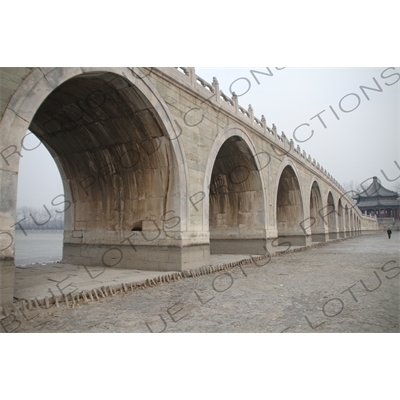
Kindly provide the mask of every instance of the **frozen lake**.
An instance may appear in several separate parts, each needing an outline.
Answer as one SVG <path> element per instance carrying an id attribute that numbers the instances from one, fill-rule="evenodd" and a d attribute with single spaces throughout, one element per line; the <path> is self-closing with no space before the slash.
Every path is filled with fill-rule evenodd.
<path id="1" fill-rule="evenodd" d="M 55 262 L 61 260 L 62 256 L 63 231 L 50 231 L 52 230 L 44 231 L 26 231 L 27 236 L 25 236 L 23 232 L 18 230 L 16 233 L 15 256 L 15 265 L 20 266 L 37 263 Z"/>

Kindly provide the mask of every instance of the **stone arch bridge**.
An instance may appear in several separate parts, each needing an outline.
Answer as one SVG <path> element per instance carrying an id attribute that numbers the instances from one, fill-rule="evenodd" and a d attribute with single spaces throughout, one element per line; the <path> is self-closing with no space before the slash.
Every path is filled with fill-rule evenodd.
<path id="1" fill-rule="evenodd" d="M 275 126 L 269 127 L 264 118 L 256 118 L 252 110 L 241 107 L 236 96 L 230 97 L 220 91 L 217 79 L 210 84 L 196 75 L 194 68 L 0 68 L 0 292 L 0 306 L 12 303 L 14 287 L 14 247 L 16 225 L 24 223 L 16 220 L 16 208 L 18 169 L 25 136 L 29 130 L 37 136 L 54 158 L 62 177 L 65 193 L 54 203 L 65 216 L 63 262 L 84 265 L 102 265 L 108 267 L 178 271 L 208 265 L 210 253 L 260 255 L 290 246 L 301 246 L 356 235 L 377 229 L 376 219 L 363 215 L 343 189 L 331 175 L 284 136 L 277 133 Z"/>

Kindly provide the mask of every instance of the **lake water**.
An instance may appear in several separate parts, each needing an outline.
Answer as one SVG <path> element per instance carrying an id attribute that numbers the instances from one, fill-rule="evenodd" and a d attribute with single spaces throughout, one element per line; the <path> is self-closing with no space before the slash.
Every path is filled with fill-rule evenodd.
<path id="1" fill-rule="evenodd" d="M 15 265 L 20 266 L 37 263 L 43 263 L 60 261 L 62 257 L 63 231 L 26 231 L 27 236 L 26 237 L 22 231 L 16 231 L 15 256 Z"/>

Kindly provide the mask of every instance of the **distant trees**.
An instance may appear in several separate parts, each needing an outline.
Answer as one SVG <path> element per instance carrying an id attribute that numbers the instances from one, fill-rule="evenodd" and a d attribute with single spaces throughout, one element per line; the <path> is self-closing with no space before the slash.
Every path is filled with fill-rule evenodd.
<path id="1" fill-rule="evenodd" d="M 400 182 L 397 182 L 394 186 L 394 191 L 396 191 L 400 197 Z"/>
<path id="2" fill-rule="evenodd" d="M 64 230 L 64 212 L 56 209 L 57 208 L 48 208 L 45 204 L 42 208 L 26 207 L 21 207 L 17 209 L 17 216 L 15 228 L 18 230 Z"/>
<path id="3" fill-rule="evenodd" d="M 353 179 L 352 181 L 343 183 L 342 186 L 348 194 L 353 200 L 354 203 L 357 204 L 357 200 L 356 199 L 360 193 L 364 191 L 364 190 L 359 183 L 356 183 Z"/>
<path id="4" fill-rule="evenodd" d="M 361 188 L 361 185 L 353 180 L 348 182 L 343 183 L 342 187 L 347 191 L 353 193 L 348 193 L 352 196 L 354 196 L 361 193 L 364 189 Z"/>

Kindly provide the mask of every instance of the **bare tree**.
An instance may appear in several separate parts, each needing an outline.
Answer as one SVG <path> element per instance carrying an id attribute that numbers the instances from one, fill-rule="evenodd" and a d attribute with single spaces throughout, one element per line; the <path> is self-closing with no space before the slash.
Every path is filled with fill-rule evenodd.
<path id="1" fill-rule="evenodd" d="M 54 208 L 49 209 L 45 205 L 41 208 L 27 207 L 21 207 L 17 209 L 16 229 L 31 230 L 64 230 L 64 213 L 59 211 Z"/>
<path id="2" fill-rule="evenodd" d="M 358 198 L 359 194 L 363 192 L 364 190 L 359 183 L 357 183 L 353 180 L 351 181 L 343 183 L 342 186 L 350 197 L 352 198 L 354 203 L 357 204 L 357 202 L 356 198 Z"/>
<path id="3" fill-rule="evenodd" d="M 399 181 L 395 183 L 393 187 L 394 188 L 394 192 L 395 190 L 400 197 L 400 179 Z"/>

